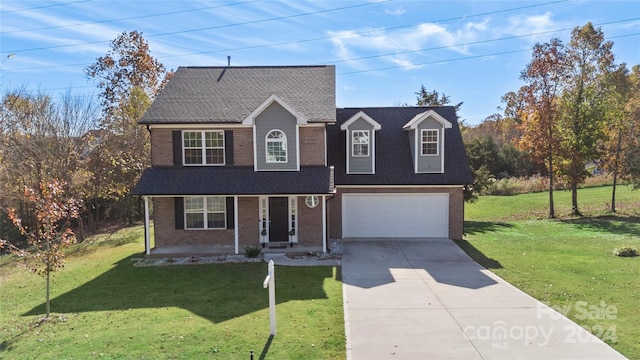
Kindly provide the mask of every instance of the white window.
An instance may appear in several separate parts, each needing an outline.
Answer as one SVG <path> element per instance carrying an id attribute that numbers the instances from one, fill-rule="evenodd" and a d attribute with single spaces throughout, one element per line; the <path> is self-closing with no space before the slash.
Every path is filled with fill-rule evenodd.
<path id="1" fill-rule="evenodd" d="M 224 142 L 224 130 L 217 131 L 183 131 L 183 152 L 185 165 L 225 165 Z"/>
<path id="2" fill-rule="evenodd" d="M 266 136 L 265 147 L 266 145 L 266 163 L 287 163 L 287 140 L 286 136 L 283 131 L 277 130 L 271 130 Z"/>
<path id="3" fill-rule="evenodd" d="M 429 130 L 424 128 L 421 132 L 421 156 L 437 156 L 439 153 L 439 138 L 437 129 Z"/>
<path id="4" fill-rule="evenodd" d="M 186 197 L 184 206 L 185 212 L 185 229 L 226 229 L 226 197 Z"/>
<path id="5" fill-rule="evenodd" d="M 355 130 L 351 132 L 352 136 L 352 157 L 365 157 L 369 156 L 369 130 Z"/>

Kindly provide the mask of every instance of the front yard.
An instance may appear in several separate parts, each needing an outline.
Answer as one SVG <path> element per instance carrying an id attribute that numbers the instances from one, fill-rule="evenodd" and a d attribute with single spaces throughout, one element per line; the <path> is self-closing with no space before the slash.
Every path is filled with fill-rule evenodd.
<path id="1" fill-rule="evenodd" d="M 254 351 L 256 360 L 265 354 L 269 358 L 324 359 L 344 359 L 345 349 L 341 282 L 336 267 L 277 267 L 276 287 L 277 309 L 277 335 L 269 341 L 268 291 L 261 286 L 268 269 L 266 263 L 188 265 L 152 267 L 133 267 L 133 260 L 143 248 L 141 227 L 136 227 L 92 238 L 77 246 L 64 269 L 56 275 L 52 287 L 52 320 L 35 327 L 44 312 L 44 279 L 15 267 L 15 262 L 0 258 L 0 358 L 83 359 L 87 358 L 118 359 L 128 358 L 145 359 L 185 359 L 204 358 L 227 359 L 249 358 L 250 351 Z"/>
<path id="2" fill-rule="evenodd" d="M 530 194 L 511 196 L 482 196 L 476 204 L 466 204 L 466 239 L 457 243 L 477 261 L 514 285 L 538 299 L 547 303 L 597 335 L 630 359 L 640 359 L 640 316 L 638 312 L 640 305 L 640 257 L 630 258 L 615 257 L 612 250 L 625 246 L 634 246 L 640 251 L 640 191 L 633 191 L 625 187 L 618 190 L 618 214 L 607 213 L 607 208 L 612 187 L 602 187 L 579 190 L 579 198 L 586 218 L 569 218 L 570 200 L 568 192 L 557 192 L 556 197 L 559 220 L 545 220 L 548 193 Z"/>

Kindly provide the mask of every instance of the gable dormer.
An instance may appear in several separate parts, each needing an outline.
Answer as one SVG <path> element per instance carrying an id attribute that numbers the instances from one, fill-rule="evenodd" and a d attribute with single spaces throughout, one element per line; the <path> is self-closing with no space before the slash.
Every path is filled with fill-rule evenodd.
<path id="1" fill-rule="evenodd" d="M 340 126 L 341 130 L 346 132 L 346 174 L 375 174 L 375 132 L 381 129 L 381 125 L 361 110 Z"/>
<path id="2" fill-rule="evenodd" d="M 444 173 L 444 160 L 445 156 L 444 151 L 445 133 L 445 129 L 453 127 L 451 123 L 433 110 L 429 110 L 413 117 L 403 128 L 408 133 L 415 173 Z"/>
<path id="3" fill-rule="evenodd" d="M 273 94 L 268 98 L 248 116 L 243 120 L 242 125 L 253 125 L 254 161 L 254 171 L 300 171 L 299 126 L 308 123 L 307 119 L 276 95 Z"/>

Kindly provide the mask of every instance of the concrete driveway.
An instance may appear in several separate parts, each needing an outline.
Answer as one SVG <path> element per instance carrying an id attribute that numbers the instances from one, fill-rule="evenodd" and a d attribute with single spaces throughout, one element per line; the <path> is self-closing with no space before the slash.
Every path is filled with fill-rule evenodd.
<path id="1" fill-rule="evenodd" d="M 347 359 L 359 360 L 384 359 L 567 359 L 626 359 L 622 355 L 576 324 L 524 293 L 473 261 L 452 241 L 447 239 L 367 240 L 343 240 L 342 274 L 343 279 L 345 322 L 347 341 Z"/>

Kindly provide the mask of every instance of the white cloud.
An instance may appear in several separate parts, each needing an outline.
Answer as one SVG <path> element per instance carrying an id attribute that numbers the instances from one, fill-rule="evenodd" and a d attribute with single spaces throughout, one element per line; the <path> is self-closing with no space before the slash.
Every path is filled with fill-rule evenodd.
<path id="1" fill-rule="evenodd" d="M 386 10 L 385 8 L 385 13 L 389 15 L 396 16 L 402 15 L 406 13 L 406 9 L 400 7 L 396 7 L 392 9 L 387 8 Z"/>
<path id="2" fill-rule="evenodd" d="M 423 57 L 428 55 L 422 50 L 435 48 L 444 49 L 465 55 L 470 54 L 470 47 L 462 44 L 477 41 L 478 37 L 488 31 L 489 19 L 479 22 L 467 22 L 456 28 L 433 23 L 422 23 L 416 26 L 399 30 L 369 29 L 355 30 L 329 31 L 336 56 L 343 62 L 347 62 L 350 66 L 359 68 L 366 67 L 363 60 L 356 60 L 360 58 L 375 59 L 391 63 L 407 69 L 414 69 L 419 67 L 414 64 L 424 61 Z"/>
<path id="3" fill-rule="evenodd" d="M 521 16 L 514 16 L 507 18 L 507 25 L 504 32 L 514 35 L 526 35 L 528 34 L 544 32 L 561 28 L 561 25 L 552 20 L 552 15 L 549 11 L 541 15 Z"/>

